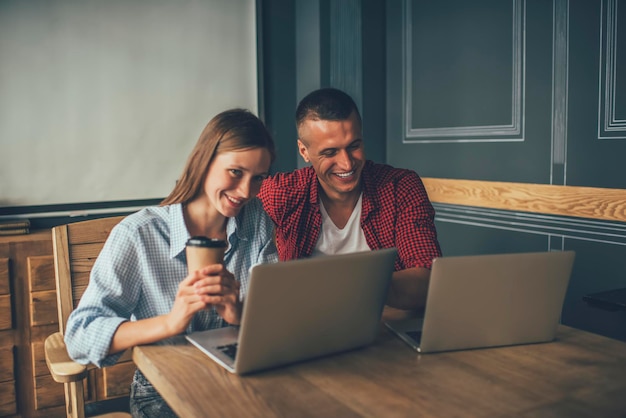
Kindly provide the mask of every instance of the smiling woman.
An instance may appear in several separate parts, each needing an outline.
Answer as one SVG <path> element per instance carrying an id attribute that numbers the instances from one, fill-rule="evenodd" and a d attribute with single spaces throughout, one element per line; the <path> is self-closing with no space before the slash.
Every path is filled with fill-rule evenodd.
<path id="1" fill-rule="evenodd" d="M 263 180 L 268 176 L 271 159 L 270 152 L 264 148 L 255 148 L 245 150 L 226 152 L 216 155 L 212 162 L 206 178 L 204 187 L 203 206 L 208 203 L 217 211 L 227 217 L 236 216 L 244 205 L 258 194 Z M 194 211 L 193 202 L 187 205 L 189 211 Z M 215 236 L 216 231 L 205 235 Z"/>
<path id="2" fill-rule="evenodd" d="M 33 1 L 3 0 L 0 4 L 0 92 L 0 216 L 43 210 L 73 210 L 88 202 L 91 208 L 103 202 L 157 201 L 163 198 L 173 186 L 198 133 L 209 118 L 225 108 L 242 107 L 257 113 L 256 0 L 214 0 L 181 3 L 164 0 L 145 2 L 114 0 L 105 2 L 73 0 Z"/>
<path id="3" fill-rule="evenodd" d="M 185 333 L 239 324 L 248 287 L 249 271 L 252 264 L 277 262 L 272 222 L 255 198 L 274 158 L 274 143 L 262 121 L 248 110 L 233 109 L 218 113 L 206 126 L 189 156 L 178 182 L 168 197 L 158 206 L 148 207 L 126 217 L 112 230 L 91 272 L 89 284 L 79 304 L 67 321 L 65 340 L 70 356 L 81 364 L 92 363 L 100 367 L 114 364 L 125 350 L 138 345 L 149 344 Z M 131 410 L 134 416 L 175 416 L 141 373 L 136 373 L 131 389 Z M 224 240 L 228 244 L 222 263 L 210 264 L 197 269 L 188 269 L 185 248 L 190 236 L 202 236 Z"/>

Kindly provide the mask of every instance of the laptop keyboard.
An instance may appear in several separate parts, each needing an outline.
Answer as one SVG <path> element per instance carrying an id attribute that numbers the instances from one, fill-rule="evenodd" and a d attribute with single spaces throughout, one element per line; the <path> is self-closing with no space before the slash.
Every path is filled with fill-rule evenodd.
<path id="1" fill-rule="evenodd" d="M 237 347 L 238 347 L 237 343 L 234 343 L 230 344 L 219 346 L 216 348 L 233 360 L 235 360 L 237 352 Z"/>

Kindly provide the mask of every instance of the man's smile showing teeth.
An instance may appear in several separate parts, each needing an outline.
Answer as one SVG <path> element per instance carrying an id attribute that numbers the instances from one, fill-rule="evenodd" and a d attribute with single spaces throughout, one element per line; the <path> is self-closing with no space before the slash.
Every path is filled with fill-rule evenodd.
<path id="1" fill-rule="evenodd" d="M 341 178 L 345 178 L 349 177 L 354 174 L 354 170 L 352 170 L 352 171 L 344 173 L 335 173 L 335 175 Z"/>

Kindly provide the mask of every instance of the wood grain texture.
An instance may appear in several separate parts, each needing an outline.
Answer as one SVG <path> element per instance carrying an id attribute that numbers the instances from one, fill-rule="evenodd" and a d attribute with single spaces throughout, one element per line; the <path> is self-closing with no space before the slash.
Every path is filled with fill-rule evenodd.
<path id="1" fill-rule="evenodd" d="M 9 381 L 14 381 L 14 376 L 13 372 L 14 368 L 14 360 L 13 347 L 8 346 L 6 347 L 0 347 L 0 382 Z"/>
<path id="2" fill-rule="evenodd" d="M 47 255 L 45 256 L 33 256 L 27 258 L 28 277 L 29 281 L 28 282 L 30 291 L 32 292 L 50 290 L 55 291 L 54 270 L 54 260 L 52 255 Z"/>
<path id="3" fill-rule="evenodd" d="M 17 416 L 34 418 L 60 416 L 58 407 L 41 409 L 40 396 L 35 370 L 37 366 L 33 361 L 32 346 L 45 338 L 51 332 L 57 328 L 54 324 L 31 327 L 33 302 L 31 290 L 35 290 L 30 286 L 35 284 L 35 289 L 55 289 L 54 280 L 49 263 L 52 252 L 51 230 L 33 231 L 27 235 L 0 238 L 0 258 L 8 259 L 8 271 L 11 296 L 11 312 L 13 316 L 13 326 L 11 330 L 1 331 L 0 346 L 10 348 L 14 356 L 14 366 L 7 371 L 15 372 L 15 380 L 8 386 L 0 389 L 0 394 L 13 397 L 13 409 L 17 405 Z M 0 416 L 4 416 L 3 407 L 0 405 Z M 44 283 L 46 278 L 52 282 Z M 51 316 L 57 316 L 54 311 Z"/>
<path id="4" fill-rule="evenodd" d="M 79 364 L 73 361 L 69 356 L 61 333 L 57 332 L 49 336 L 45 341 L 45 356 L 47 364 L 51 374 L 55 381 L 65 383 L 83 380 L 87 374 L 87 366 Z"/>
<path id="5" fill-rule="evenodd" d="M 422 178 L 431 202 L 536 213 L 561 216 L 568 216 L 609 221 L 626 222 L 626 190 L 618 189 L 566 186 L 504 182 L 481 181 L 457 179 L 429 178 Z"/>
<path id="6" fill-rule="evenodd" d="M 55 290 L 46 290 L 48 291 L 30 292 L 30 309 L 31 327 L 33 327 L 58 323 L 57 306 L 57 296 Z"/>
<path id="7" fill-rule="evenodd" d="M 31 344 L 31 348 L 33 368 L 33 375 L 36 376 L 46 375 L 50 375 L 46 362 L 45 355 L 44 344 L 45 338 L 44 341 L 36 341 Z"/>
<path id="8" fill-rule="evenodd" d="M 46 375 L 34 376 L 35 394 L 35 410 L 41 410 L 57 406 L 63 404 L 65 395 L 62 385 L 56 384 L 51 375 Z"/>
<path id="9" fill-rule="evenodd" d="M 11 299 L 10 295 L 0 295 L 0 330 L 8 330 L 12 329 L 12 308 Z"/>
<path id="10" fill-rule="evenodd" d="M 130 384 L 126 385 L 119 384 L 122 382 L 132 382 L 136 367 L 132 361 L 120 361 L 116 364 L 102 369 L 102 380 L 103 392 L 102 396 L 109 398 L 124 396 L 128 396 L 130 393 Z M 126 353 L 133 354 L 130 350 Z"/>
<path id="11" fill-rule="evenodd" d="M 117 216 L 118 217 L 103 218 L 79 222 L 58 226 L 52 229 L 54 257 L 54 269 L 56 281 L 58 311 L 60 331 L 64 332 L 65 325 L 70 314 L 85 289 L 91 269 L 103 245 L 114 226 L 125 217 Z M 79 276 L 78 284 L 74 282 L 75 276 Z M 74 294 L 75 290 L 73 286 L 77 286 L 78 294 Z"/>
<path id="12" fill-rule="evenodd" d="M 55 352 L 56 345 L 62 343 L 62 337 L 69 315 L 77 305 L 87 286 L 92 267 L 112 229 L 124 216 L 82 221 L 52 228 L 57 305 L 58 303 L 59 332 L 47 338 L 45 348 L 47 365 L 56 381 L 65 382 L 66 410 L 77 412 L 79 417 L 82 413 L 84 401 L 95 402 L 113 397 L 128 395 L 134 367 L 130 359 L 130 352 L 124 356 L 128 363 L 119 363 L 111 368 L 97 369 L 90 365 L 85 368 L 83 378 L 77 380 L 68 373 L 66 377 L 62 373 L 67 371 L 63 366 L 73 370 L 75 366 L 70 362 L 64 347 Z M 59 357 L 60 362 L 51 361 L 52 354 Z M 118 413 L 109 416 L 130 416 L 123 413 Z"/>
<path id="13" fill-rule="evenodd" d="M 0 295 L 5 294 L 10 294 L 9 273 L 9 259 L 4 257 L 0 258 Z"/>
<path id="14" fill-rule="evenodd" d="M 58 320 L 60 333 L 63 334 L 69 316 L 74 307 L 71 285 L 70 273 L 70 266 L 68 229 L 67 225 L 61 225 L 52 229 L 52 235 L 55 273 L 55 281 L 57 292 Z"/>
<path id="15" fill-rule="evenodd" d="M 196 348 L 182 340 L 177 345 L 139 346 L 133 350 L 133 360 L 177 413 L 185 417 L 223 416 L 256 417 L 296 416 L 301 417 L 337 416 L 346 417 L 376 416 L 393 417 L 422 416 L 426 417 L 479 416 L 485 417 L 534 416 L 621 417 L 626 408 L 626 398 L 622 395 L 626 389 L 626 343 L 563 326 L 559 327 L 557 341 L 548 343 L 420 355 L 381 326 L 381 333 L 374 344 L 366 348 L 245 376 L 238 376 L 229 373 Z"/>
<path id="16" fill-rule="evenodd" d="M 17 411 L 15 387 L 15 383 L 12 381 L 8 381 L 6 382 L 0 382 L 0 416 L 10 416 L 16 413 Z"/>
<path id="17" fill-rule="evenodd" d="M 125 216 L 117 216 L 115 217 L 103 218 L 79 222 L 68 224 L 68 231 L 70 238 L 71 245 L 94 243 L 101 243 L 105 241 L 113 227 L 122 220 Z"/>

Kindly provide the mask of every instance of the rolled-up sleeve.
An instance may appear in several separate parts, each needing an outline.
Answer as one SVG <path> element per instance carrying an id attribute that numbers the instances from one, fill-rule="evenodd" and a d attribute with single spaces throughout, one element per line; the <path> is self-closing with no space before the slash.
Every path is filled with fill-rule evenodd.
<path id="1" fill-rule="evenodd" d="M 434 222 L 435 216 L 434 208 L 429 200 L 424 186 L 420 178 L 413 172 L 401 179 L 396 189 L 396 204 L 398 208 L 396 234 L 396 245 L 399 257 L 403 264 L 403 268 L 422 267 L 430 269 L 434 258 L 441 256 L 441 251 L 437 237 L 436 227 Z"/>

